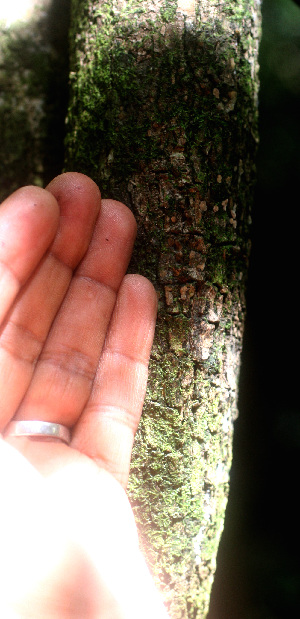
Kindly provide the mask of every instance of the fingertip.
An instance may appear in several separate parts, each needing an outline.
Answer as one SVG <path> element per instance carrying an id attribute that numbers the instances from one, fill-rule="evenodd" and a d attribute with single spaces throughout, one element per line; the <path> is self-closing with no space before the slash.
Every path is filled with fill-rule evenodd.
<path id="1" fill-rule="evenodd" d="M 58 227 L 60 211 L 57 201 L 53 195 L 44 189 L 34 186 L 26 186 L 19 189 L 12 194 L 2 203 L 0 211 L 0 222 L 1 260 L 13 270 L 21 283 L 27 278 L 28 274 L 34 267 L 48 248 L 55 236 Z"/>
<path id="2" fill-rule="evenodd" d="M 157 294 L 151 282 L 146 278 L 140 275 L 134 274 L 130 274 L 125 276 L 119 290 L 115 308 L 106 340 L 106 346 L 111 350 L 117 351 L 128 357 L 141 361 L 146 365 L 148 365 L 155 330 L 157 309 Z"/>
<path id="3" fill-rule="evenodd" d="M 78 264 L 85 254 L 88 248 L 92 237 L 99 213 L 101 205 L 101 195 L 98 186 L 88 177 L 83 174 L 75 172 L 68 172 L 60 175 L 53 179 L 46 189 L 55 197 L 59 205 L 61 214 L 59 228 L 51 252 L 71 268 L 74 269 Z"/>
<path id="4" fill-rule="evenodd" d="M 16 191 L 3 202 L 0 209 L 0 321 L 4 317 L 14 300 L 20 288 L 30 276 L 50 246 L 55 236 L 58 227 L 59 217 L 59 207 L 55 198 L 48 192 L 38 187 L 26 186 Z"/>
<path id="5" fill-rule="evenodd" d="M 79 268 L 81 274 L 88 272 L 90 277 L 93 277 L 103 284 L 107 285 L 116 292 L 118 291 L 128 267 L 132 253 L 136 232 L 136 224 L 134 216 L 128 207 L 121 203 L 114 200 L 104 199 L 101 203 L 101 208 L 94 231 L 93 237 L 90 244 L 89 249 Z"/>
<path id="6" fill-rule="evenodd" d="M 8 213 L 9 209 L 12 215 L 18 208 L 23 212 L 33 212 L 41 209 L 42 214 L 52 220 L 54 225 L 59 220 L 59 207 L 57 201 L 53 195 L 44 189 L 40 187 L 32 185 L 27 185 L 16 190 L 1 203 L 0 208 L 0 214 Z"/>
<path id="7" fill-rule="evenodd" d="M 132 304 L 138 302 L 139 306 L 141 306 L 142 310 L 146 310 L 156 317 L 157 312 L 158 300 L 157 293 L 153 285 L 149 279 L 139 274 L 127 274 L 124 278 L 122 285 L 123 289 L 129 297 Z"/>
<path id="8" fill-rule="evenodd" d="M 98 208 L 100 207 L 101 199 L 101 193 L 98 186 L 90 177 L 78 172 L 67 172 L 61 174 L 56 177 L 46 186 L 46 190 L 55 196 L 58 201 L 65 200 L 70 200 L 74 196 L 83 195 L 85 199 L 98 204 Z"/>
<path id="9" fill-rule="evenodd" d="M 116 224 L 118 224 L 122 232 L 122 236 L 126 236 L 131 240 L 129 241 L 134 241 L 137 233 L 137 225 L 136 220 L 132 212 L 125 204 L 115 200 L 111 199 L 103 199 L 102 202 L 102 207 L 108 212 L 110 212 Z"/>

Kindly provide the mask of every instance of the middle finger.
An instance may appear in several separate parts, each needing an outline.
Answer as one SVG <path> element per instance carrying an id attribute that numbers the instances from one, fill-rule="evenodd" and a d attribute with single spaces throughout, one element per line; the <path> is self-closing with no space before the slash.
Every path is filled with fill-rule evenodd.
<path id="1" fill-rule="evenodd" d="M 37 419 L 59 423 L 71 427 L 78 419 L 89 397 L 94 377 L 119 287 L 125 274 L 130 259 L 136 232 L 135 220 L 130 210 L 122 204 L 111 200 L 103 200 L 101 211 L 88 252 L 75 272 L 67 294 L 56 318 L 41 354 L 30 386 L 15 418 L 20 419 Z"/>

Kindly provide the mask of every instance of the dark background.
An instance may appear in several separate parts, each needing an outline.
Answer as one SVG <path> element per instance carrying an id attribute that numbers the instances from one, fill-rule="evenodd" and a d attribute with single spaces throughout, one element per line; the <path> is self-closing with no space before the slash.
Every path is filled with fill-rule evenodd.
<path id="1" fill-rule="evenodd" d="M 260 51 L 260 144 L 257 162 L 258 177 L 253 215 L 253 235 L 247 306 L 247 316 L 240 382 L 239 418 L 235 425 L 234 453 L 231 477 L 231 488 L 223 537 L 219 553 L 218 566 L 208 619 L 295 619 L 300 617 L 299 489 L 300 435 L 300 344 L 298 320 L 299 309 L 298 290 L 300 259 L 299 193 L 300 171 L 300 8 L 291 0 L 263 0 L 263 35 Z"/>

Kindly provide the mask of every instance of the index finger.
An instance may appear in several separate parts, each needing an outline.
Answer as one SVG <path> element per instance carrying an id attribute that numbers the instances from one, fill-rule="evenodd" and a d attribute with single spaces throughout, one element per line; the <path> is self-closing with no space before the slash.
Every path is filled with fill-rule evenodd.
<path id="1" fill-rule="evenodd" d="M 38 187 L 28 186 L 16 191 L 0 205 L 0 324 L 7 313 L 19 291 L 36 267 L 52 242 L 58 226 L 59 216 L 59 209 L 57 201 L 51 193 Z"/>

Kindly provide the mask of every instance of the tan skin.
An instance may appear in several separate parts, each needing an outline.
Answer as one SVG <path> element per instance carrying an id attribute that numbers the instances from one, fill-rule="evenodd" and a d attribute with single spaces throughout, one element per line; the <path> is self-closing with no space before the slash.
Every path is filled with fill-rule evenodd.
<path id="1" fill-rule="evenodd" d="M 26 187 L 12 194 L 0 207 L 0 427 L 4 438 L 0 440 L 0 523 L 2 534 L 0 557 L 0 615 L 7 618 L 54 619 L 167 619 L 167 615 L 140 553 L 134 519 L 125 491 L 128 478 L 133 440 L 140 418 L 146 389 L 148 364 L 155 326 L 157 304 L 155 291 L 148 280 L 138 275 L 125 275 L 133 248 L 136 232 L 136 223 L 130 210 L 118 201 L 102 200 L 98 187 L 85 175 L 68 172 L 54 179 L 45 190 L 35 187 Z M 65 425 L 73 430 L 70 446 L 54 439 L 5 437 L 5 428 L 12 419 L 40 419 Z"/>

